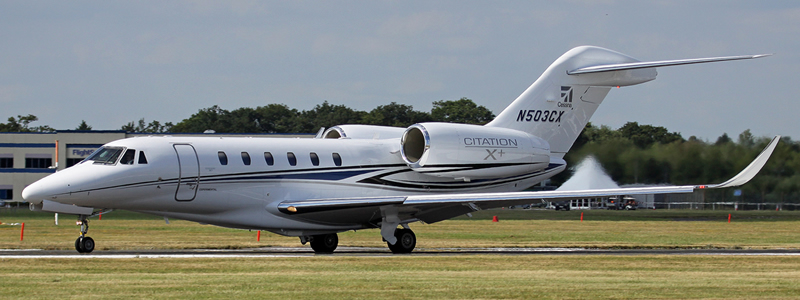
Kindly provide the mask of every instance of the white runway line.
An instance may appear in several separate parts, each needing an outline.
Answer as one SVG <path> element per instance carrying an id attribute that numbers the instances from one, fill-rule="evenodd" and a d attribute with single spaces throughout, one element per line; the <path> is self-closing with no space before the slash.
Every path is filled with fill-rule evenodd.
<path id="1" fill-rule="evenodd" d="M 557 255 L 561 254 L 570 255 L 621 255 L 625 256 L 660 255 L 683 256 L 692 255 L 715 256 L 800 256 L 799 251 L 783 252 L 788 249 L 770 250 L 735 251 L 731 252 L 710 250 L 673 250 L 641 249 L 617 250 L 577 248 L 419 248 L 417 252 L 410 254 L 395 255 L 383 248 L 367 247 L 341 247 L 332 254 L 316 255 L 308 247 L 265 247 L 263 248 L 235 249 L 203 249 L 154 251 L 139 253 L 134 251 L 119 253 L 98 251 L 94 254 L 73 254 L 68 251 L 46 251 L 42 249 L 0 249 L 0 260 L 7 259 L 40 259 L 44 258 L 89 259 L 184 258 L 288 258 L 321 256 L 326 257 L 346 256 L 351 257 L 400 257 L 419 256 L 454 255 L 515 255 L 548 254 Z"/>

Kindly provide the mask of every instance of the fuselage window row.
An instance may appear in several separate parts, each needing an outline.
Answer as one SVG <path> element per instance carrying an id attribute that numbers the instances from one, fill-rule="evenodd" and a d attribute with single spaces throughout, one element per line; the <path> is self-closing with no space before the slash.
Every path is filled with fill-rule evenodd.
<path id="1" fill-rule="evenodd" d="M 320 166 L 320 158 L 318 154 L 314 152 L 309 153 L 310 160 L 313 166 Z M 273 166 L 275 162 L 274 157 L 271 152 L 264 152 L 264 157 L 265 161 L 268 166 Z M 287 152 L 287 159 L 290 165 L 295 167 L 297 164 L 297 156 L 292 152 Z M 218 157 L 221 165 L 228 165 L 228 159 L 227 154 L 223 151 L 218 151 Z M 244 165 L 251 165 L 252 161 L 248 152 L 241 152 L 242 161 Z M 342 166 L 342 158 L 340 154 L 336 153 L 332 153 L 332 159 L 336 167 L 337 166 Z M 144 152 L 140 151 L 139 158 L 139 164 L 147 164 L 147 160 L 144 154 Z M 119 162 L 121 163 L 132 164 L 133 159 L 133 155 L 131 155 L 130 162 L 124 158 Z M 130 152 L 135 154 L 135 150 L 131 149 Z M 124 153 L 127 157 L 128 152 Z"/>

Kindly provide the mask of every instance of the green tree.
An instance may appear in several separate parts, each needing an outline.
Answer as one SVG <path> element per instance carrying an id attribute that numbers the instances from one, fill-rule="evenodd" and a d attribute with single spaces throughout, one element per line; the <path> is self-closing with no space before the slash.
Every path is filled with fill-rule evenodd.
<path id="1" fill-rule="evenodd" d="M 130 122 L 120 128 L 126 132 L 147 133 L 161 133 L 170 132 L 170 129 L 174 126 L 170 121 L 162 125 L 159 121 L 155 120 L 147 124 L 145 120 L 146 119 L 142 118 L 136 123 Z"/>
<path id="2" fill-rule="evenodd" d="M 730 143 L 732 142 L 731 138 L 726 134 L 728 133 L 722 133 L 724 134 L 720 136 L 715 143 L 715 145 L 720 145 Z"/>
<path id="3" fill-rule="evenodd" d="M 78 127 L 75 130 L 89 131 L 92 130 L 92 126 L 89 126 L 86 122 L 85 120 L 82 120 Z"/>
<path id="4" fill-rule="evenodd" d="M 259 132 L 266 133 L 292 133 L 296 123 L 298 122 L 299 114 L 298 110 L 294 109 L 290 109 L 286 104 L 270 104 L 269 105 L 257 107 L 255 110 L 255 114 L 256 118 L 254 122 L 259 129 Z"/>
<path id="5" fill-rule="evenodd" d="M 216 105 L 200 110 L 188 118 L 181 121 L 174 125 L 171 129 L 172 132 L 187 133 L 201 133 L 207 130 L 213 130 L 222 133 L 229 132 L 230 128 L 230 125 L 227 119 L 229 111 L 223 109 Z M 123 130 L 127 130 L 124 127 Z"/>
<path id="6" fill-rule="evenodd" d="M 325 100 L 322 104 L 316 105 L 314 109 L 301 112 L 299 116 L 299 120 L 294 127 L 295 132 L 307 132 L 305 133 L 317 132 L 322 127 L 328 127 L 343 124 L 358 124 L 366 114 L 366 112 L 354 110 L 343 105 L 332 105 Z"/>
<path id="7" fill-rule="evenodd" d="M 738 140 L 738 144 L 745 147 L 749 148 L 754 146 L 755 142 L 754 137 L 750 131 L 750 129 L 748 129 L 739 134 Z"/>
<path id="8" fill-rule="evenodd" d="M 464 97 L 458 100 L 442 100 L 433 102 L 433 107 L 431 111 L 431 116 L 434 121 L 441 122 L 461 123 L 482 125 L 487 123 L 494 119 L 495 115 L 490 110 L 483 106 L 479 106 L 470 99 Z"/>
<path id="9" fill-rule="evenodd" d="M 53 132 L 56 130 L 51 127 L 46 125 L 39 126 L 35 126 L 31 127 L 30 123 L 38 121 L 38 117 L 31 114 L 29 114 L 25 116 L 18 115 L 17 118 L 11 117 L 8 118 L 8 123 L 0 123 L 0 132 Z"/>
<path id="10" fill-rule="evenodd" d="M 644 148 L 655 143 L 668 144 L 677 141 L 682 141 L 683 139 L 679 133 L 675 132 L 671 133 L 664 127 L 648 125 L 640 125 L 636 122 L 628 122 L 619 129 L 618 130 L 620 135 L 634 142 L 634 144 L 641 148 Z"/>
<path id="11" fill-rule="evenodd" d="M 377 107 L 365 115 L 362 121 L 364 124 L 388 126 L 401 127 L 407 127 L 416 123 L 433 121 L 429 113 L 422 112 L 413 110 L 413 107 L 409 105 L 397 104 L 396 102 L 392 102 L 387 105 L 382 105 Z"/>

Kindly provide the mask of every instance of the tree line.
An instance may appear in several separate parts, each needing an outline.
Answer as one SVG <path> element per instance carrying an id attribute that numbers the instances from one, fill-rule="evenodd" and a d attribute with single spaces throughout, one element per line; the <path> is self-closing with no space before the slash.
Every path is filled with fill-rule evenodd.
<path id="1" fill-rule="evenodd" d="M 739 172 L 766 146 L 770 138 L 753 136 L 749 130 L 744 131 L 734 140 L 725 133 L 712 142 L 700 140 L 692 136 L 687 139 L 662 127 L 629 122 L 617 129 L 588 123 L 565 158 L 569 166 L 575 167 L 586 155 L 593 155 L 618 184 L 678 184 L 719 183 Z M 140 120 L 123 125 L 121 129 L 130 132 L 153 133 L 196 133 L 212 130 L 218 133 L 314 133 L 320 128 L 341 124 L 365 124 L 404 127 L 420 122 L 450 122 L 474 124 L 485 124 L 495 117 L 491 111 L 467 98 L 435 101 L 430 112 L 415 111 L 412 106 L 394 103 L 379 106 L 368 112 L 323 102 L 312 109 L 300 111 L 283 104 L 271 104 L 254 108 L 245 107 L 228 111 L 217 106 L 205 108 L 177 123 Z M 737 198 L 733 196 L 733 189 L 707 191 L 706 197 L 720 201 L 800 202 L 800 144 L 789 137 L 783 137 L 771 159 L 755 179 L 741 188 L 743 196 Z M 33 115 L 9 117 L 8 123 L 0 123 L 0 132 L 50 132 L 55 130 L 47 125 L 31 126 L 38 118 Z M 571 176 L 573 170 L 569 169 L 551 180 L 552 184 L 559 185 Z M 76 130 L 92 130 L 91 126 L 82 120 Z"/>
<path id="2" fill-rule="evenodd" d="M 166 132 L 181 133 L 197 133 L 209 130 L 219 133 L 314 133 L 322 127 L 328 127 L 341 124 L 363 124 L 406 127 L 415 123 L 432 121 L 483 124 L 491 121 L 495 115 L 484 106 L 479 106 L 466 97 L 458 100 L 443 100 L 433 102 L 431 113 L 414 110 L 412 106 L 393 102 L 389 104 L 379 106 L 369 112 L 356 110 L 342 105 L 333 105 L 326 101 L 310 110 L 299 110 L 291 108 L 284 104 L 270 104 L 254 108 L 244 107 L 229 111 L 216 105 L 203 109 L 176 124 L 168 122 L 163 124 L 157 121 L 147 123 L 141 118 L 138 123 L 130 122 L 120 129 L 131 132 L 160 133 Z"/>
<path id="3" fill-rule="evenodd" d="M 669 132 L 666 128 L 630 122 L 615 130 L 605 126 L 598 127 L 589 123 L 582 132 L 572 149 L 565 157 L 569 166 L 575 166 L 588 155 L 594 156 L 613 180 L 620 184 L 672 184 L 676 185 L 693 184 L 710 184 L 723 182 L 745 168 L 766 146 L 772 138 L 753 136 L 749 129 L 741 133 L 735 141 L 726 134 L 721 135 L 713 142 L 704 141 L 692 136 L 685 140 L 678 132 Z M 778 202 L 800 202 L 800 142 L 794 141 L 789 137 L 783 137 L 769 161 L 758 175 L 749 183 L 739 188 L 734 188 L 706 191 L 706 198 L 717 201 Z M 573 170 L 569 170 L 553 178 L 554 185 L 558 185 L 570 177 Z M 732 192 L 737 189 L 742 190 L 742 196 L 734 197 Z"/>

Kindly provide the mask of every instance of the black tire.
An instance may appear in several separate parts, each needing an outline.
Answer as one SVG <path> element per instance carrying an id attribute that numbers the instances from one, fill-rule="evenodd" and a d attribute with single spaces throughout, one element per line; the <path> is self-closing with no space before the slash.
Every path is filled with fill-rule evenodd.
<path id="1" fill-rule="evenodd" d="M 311 241 L 310 245 L 314 252 L 318 254 L 325 254 L 334 252 L 338 245 L 338 234 L 333 233 L 331 234 L 317 235 L 313 236 Z"/>
<path id="2" fill-rule="evenodd" d="M 398 241 L 393 245 L 392 245 L 387 242 L 388 247 L 392 252 L 396 254 L 411 253 L 414 249 L 416 245 L 416 237 L 412 230 L 408 229 L 396 229 L 394 234 Z"/>
<path id="3" fill-rule="evenodd" d="M 85 251 L 82 253 L 90 253 L 94 250 L 95 246 L 95 243 L 91 237 L 84 237 L 81 243 L 83 251 Z"/>
<path id="4" fill-rule="evenodd" d="M 75 248 L 79 253 L 83 253 L 85 252 L 83 248 L 83 242 L 82 244 L 83 237 L 78 237 L 75 242 Z"/>

